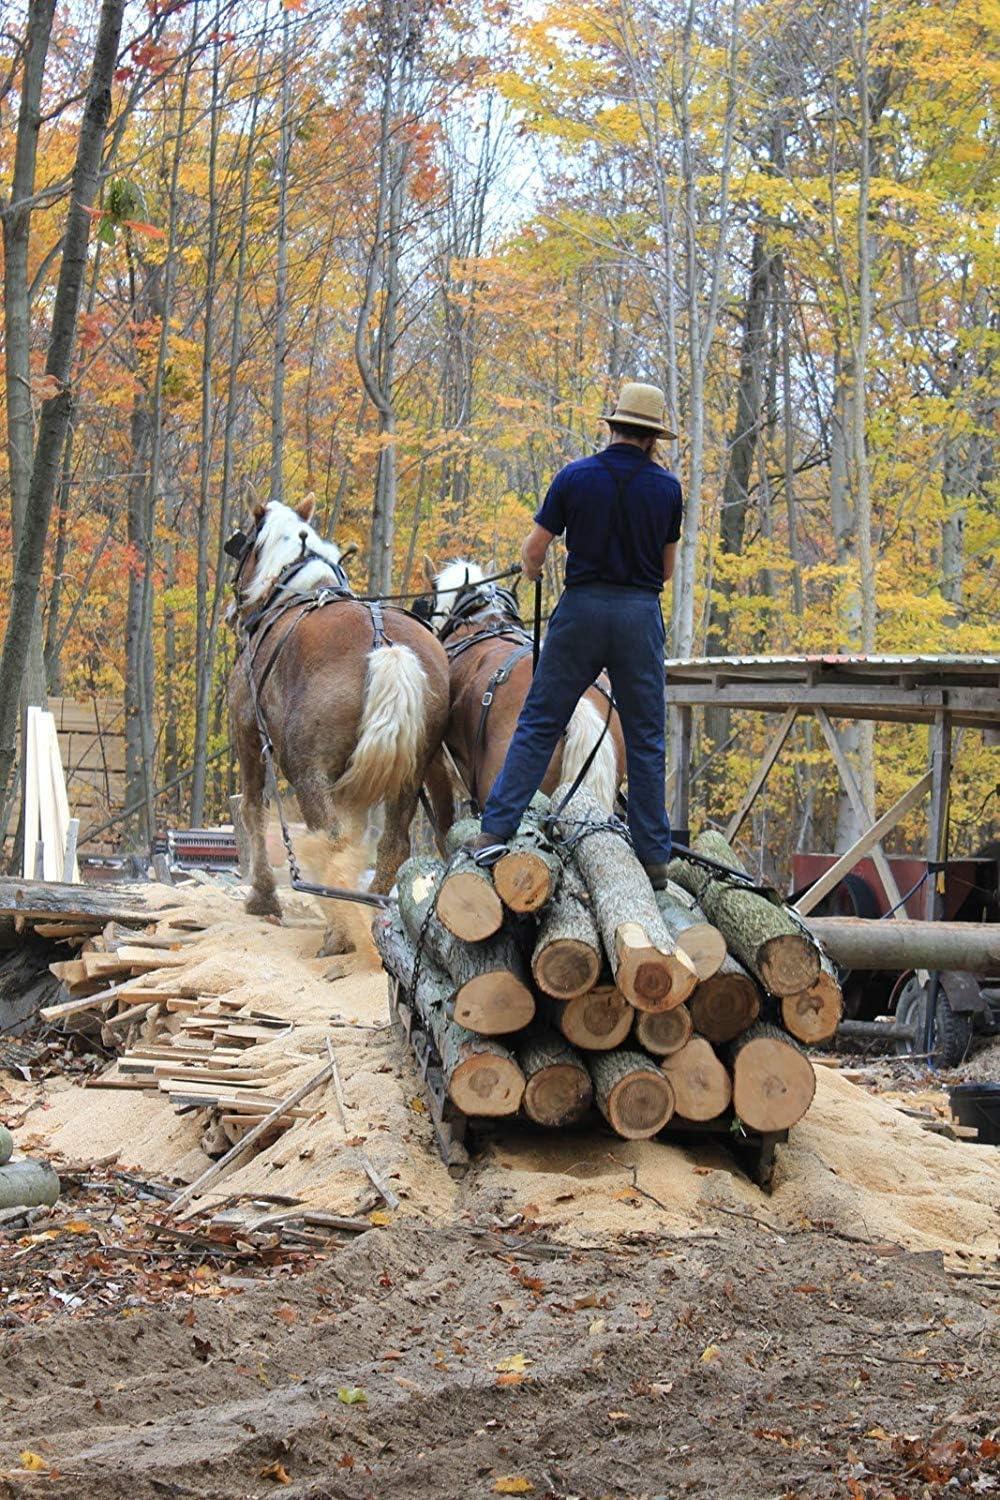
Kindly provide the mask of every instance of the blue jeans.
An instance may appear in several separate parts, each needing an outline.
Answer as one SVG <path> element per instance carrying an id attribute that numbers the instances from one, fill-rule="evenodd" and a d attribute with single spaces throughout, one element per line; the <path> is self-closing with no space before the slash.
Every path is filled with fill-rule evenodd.
<path id="1" fill-rule="evenodd" d="M 482 820 L 483 831 L 503 841 L 513 835 L 528 804 L 544 778 L 549 761 L 581 695 L 605 668 L 609 674 L 626 744 L 630 830 L 637 855 L 645 864 L 666 861 L 671 855 L 671 831 L 665 808 L 665 707 L 664 630 L 657 596 L 650 590 L 594 583 L 570 587 L 564 592 L 548 629 L 538 666 L 501 771 L 488 798 Z"/>

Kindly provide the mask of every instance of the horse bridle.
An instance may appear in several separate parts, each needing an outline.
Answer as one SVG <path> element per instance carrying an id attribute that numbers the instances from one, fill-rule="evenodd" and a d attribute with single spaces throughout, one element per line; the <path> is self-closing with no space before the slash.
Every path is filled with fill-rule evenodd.
<path id="1" fill-rule="evenodd" d="M 294 578 L 312 561 L 318 561 L 333 571 L 335 579 L 330 591 L 339 594 L 350 594 L 350 587 L 346 572 L 342 565 L 343 558 L 350 555 L 350 551 L 341 553 L 341 559 L 334 562 L 308 545 L 308 529 L 300 533 L 301 550 L 299 556 L 286 565 L 276 577 L 262 606 L 242 626 L 249 633 L 271 605 L 276 593 L 287 588 Z M 223 545 L 223 551 L 237 562 L 232 584 L 238 607 L 243 601 L 246 591 L 241 581 L 248 560 L 255 553 L 262 529 L 260 520 L 256 520 L 252 532 L 248 535 L 238 528 Z"/>

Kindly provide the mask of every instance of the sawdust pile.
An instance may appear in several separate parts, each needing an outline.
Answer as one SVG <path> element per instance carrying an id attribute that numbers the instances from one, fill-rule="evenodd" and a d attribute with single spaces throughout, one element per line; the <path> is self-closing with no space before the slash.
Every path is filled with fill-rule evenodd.
<path id="1" fill-rule="evenodd" d="M 984 1047 L 962 1066 L 961 1074 L 964 1081 L 975 1082 L 993 1082 L 1000 1083 L 1000 1040 L 994 1040 Z"/>
<path id="2" fill-rule="evenodd" d="M 345 1096 L 345 1129 L 330 1086 L 310 1098 L 316 1113 L 222 1180 L 210 1203 L 265 1193 L 286 1195 L 335 1212 L 358 1213 L 379 1203 L 362 1164 L 365 1158 L 402 1199 L 399 1213 L 437 1225 L 470 1216 L 522 1214 L 564 1241 L 593 1244 L 641 1230 L 679 1233 L 725 1228 L 728 1216 L 750 1216 L 778 1230 L 821 1226 L 862 1238 L 981 1259 L 996 1254 L 1000 1219 L 1000 1165 L 996 1152 L 929 1134 L 914 1120 L 822 1067 L 814 1105 L 779 1151 L 772 1193 L 762 1192 L 740 1171 L 724 1144 L 627 1142 L 596 1131 L 549 1135 L 515 1125 L 493 1130 L 464 1180 L 452 1180 L 437 1153 L 412 1059 L 388 1024 L 386 983 L 368 944 L 348 959 L 317 958 L 324 923 L 316 908 L 284 891 L 285 925 L 247 916 L 232 898 L 205 887 L 179 894 L 186 913 L 211 922 L 211 928 L 185 951 L 189 962 L 168 975 L 189 994 L 226 995 L 294 1022 L 292 1033 L 253 1048 L 249 1054 L 273 1092 L 283 1097 L 323 1066 L 328 1037 L 335 1050 Z M 189 1180 L 206 1166 L 196 1115 L 177 1116 L 164 1095 L 89 1089 L 61 1080 L 16 1090 L 32 1106 L 19 1133 L 23 1147 L 82 1163 L 118 1153 L 119 1162 L 145 1172 Z"/>

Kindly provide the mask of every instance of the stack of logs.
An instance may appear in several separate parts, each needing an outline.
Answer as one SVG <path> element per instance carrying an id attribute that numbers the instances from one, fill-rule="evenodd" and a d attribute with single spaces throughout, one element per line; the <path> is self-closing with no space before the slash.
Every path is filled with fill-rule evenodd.
<path id="1" fill-rule="evenodd" d="M 467 1116 L 524 1115 L 541 1126 L 558 1127 L 580 1120 L 595 1102 L 612 1128 L 624 1138 L 650 1138 L 669 1123 L 718 1121 L 724 1129 L 735 1119 L 760 1134 L 786 1130 L 805 1114 L 815 1093 L 815 1073 L 803 1047 L 834 1035 L 843 1004 L 835 971 L 799 919 L 770 892 L 683 857 L 672 860 L 667 889 L 654 892 L 640 862 L 590 794 L 580 789 L 546 836 L 546 799 L 537 798 L 504 856 L 488 871 L 459 851 L 479 825 L 468 819 L 454 825 L 447 844 L 448 863 L 422 857 L 409 860 L 398 873 L 398 909 L 377 918 L 372 931 L 385 967 L 400 983 L 439 1053 L 449 1098 Z M 738 858 L 720 834 L 701 834 L 693 850 L 738 871 Z M 553 794 L 556 809 L 570 790 L 568 783 Z"/>

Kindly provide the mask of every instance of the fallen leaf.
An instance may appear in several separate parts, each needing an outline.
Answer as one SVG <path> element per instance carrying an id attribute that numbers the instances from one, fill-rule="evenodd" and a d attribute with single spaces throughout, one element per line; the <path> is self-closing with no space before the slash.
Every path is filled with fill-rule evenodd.
<path id="1" fill-rule="evenodd" d="M 281 1306 L 276 1310 L 275 1315 L 284 1325 L 290 1326 L 296 1322 L 298 1317 L 297 1310 L 286 1304 Z"/>
<path id="2" fill-rule="evenodd" d="M 427 1106 L 424 1100 L 418 1096 L 411 1098 L 408 1102 L 408 1106 L 411 1111 L 418 1114 L 427 1114 Z"/>
<path id="3" fill-rule="evenodd" d="M 700 1362 L 707 1363 L 711 1362 L 719 1358 L 721 1354 L 721 1350 L 717 1344 L 709 1344 L 702 1353 L 700 1357 Z"/>
<path id="4" fill-rule="evenodd" d="M 498 1372 L 523 1372 L 531 1361 L 522 1353 L 516 1353 L 501 1360 L 494 1367 Z"/>
<path id="5" fill-rule="evenodd" d="M 891 1441 L 890 1435 L 880 1426 L 874 1426 L 865 1433 L 866 1438 L 884 1441 Z"/>
<path id="6" fill-rule="evenodd" d="M 367 1404 L 367 1394 L 363 1388 L 352 1386 L 346 1386 L 338 1389 L 337 1395 L 340 1402 L 346 1405 Z"/>
<path id="7" fill-rule="evenodd" d="M 90 1234 L 95 1232 L 92 1225 L 87 1220 L 74 1220 L 62 1226 L 63 1232 L 69 1233 L 77 1235 Z"/>
<path id="8" fill-rule="evenodd" d="M 819 1286 L 811 1284 L 801 1284 L 793 1287 L 793 1291 L 800 1294 L 813 1294 L 817 1293 L 821 1290 Z"/>
<path id="9" fill-rule="evenodd" d="M 380 1360 L 385 1361 L 392 1361 L 404 1359 L 404 1354 L 398 1350 L 389 1350 L 380 1355 Z"/>
<path id="10" fill-rule="evenodd" d="M 517 1385 L 523 1383 L 526 1377 L 522 1374 L 517 1372 L 508 1372 L 498 1376 L 495 1383 L 499 1387 L 507 1387 Z"/>
<path id="11" fill-rule="evenodd" d="M 350 1469 L 354 1467 L 355 1463 L 355 1457 L 351 1454 L 343 1453 L 338 1460 L 338 1467 L 346 1469 Z"/>
<path id="12" fill-rule="evenodd" d="M 614 1421 L 632 1421 L 631 1415 L 627 1412 L 614 1410 L 608 1413 L 609 1420 Z"/>
<path id="13" fill-rule="evenodd" d="M 382 1210 L 377 1210 L 372 1212 L 368 1216 L 369 1222 L 376 1227 L 383 1227 L 392 1223 L 392 1216 L 389 1212 Z"/>
<path id="14" fill-rule="evenodd" d="M 634 1205 L 639 1205 L 642 1201 L 641 1195 L 632 1188 L 625 1188 L 615 1192 L 612 1197 L 617 1201 L 625 1202 Z"/>
<path id="15" fill-rule="evenodd" d="M 292 1482 L 291 1477 L 282 1463 L 277 1460 L 261 1468 L 259 1472 L 260 1478 L 271 1479 L 282 1485 L 287 1485 Z"/>
<path id="16" fill-rule="evenodd" d="M 597 1307 L 601 1305 L 601 1300 L 597 1293 L 592 1292 L 583 1295 L 574 1299 L 573 1306 L 575 1310 Z"/>
<path id="17" fill-rule="evenodd" d="M 394 1380 L 401 1388 L 416 1392 L 420 1391 L 421 1388 L 417 1382 L 402 1376 L 395 1376 Z"/>
<path id="18" fill-rule="evenodd" d="M 595 1336 L 603 1332 L 606 1327 L 606 1318 L 599 1318 L 591 1321 L 588 1328 L 588 1332 L 591 1336 Z"/>
<path id="19" fill-rule="evenodd" d="M 511 1475 L 498 1478 L 495 1482 L 493 1488 L 495 1493 L 510 1495 L 528 1494 L 534 1492 L 535 1486 L 531 1481 L 522 1476 Z"/>
<path id="20" fill-rule="evenodd" d="M 647 1303 L 641 1303 L 636 1306 L 635 1310 L 639 1318 L 644 1320 L 648 1319 L 652 1316 L 653 1310 L 652 1305 Z"/>
<path id="21" fill-rule="evenodd" d="M 980 1458 L 988 1458 L 1000 1456 L 1000 1443 L 994 1439 L 990 1438 L 984 1438 L 981 1443 L 977 1453 Z"/>
<path id="22" fill-rule="evenodd" d="M 45 1459 L 38 1454 L 30 1450 L 23 1450 L 20 1454 L 20 1464 L 23 1469 L 35 1472 L 46 1472 L 50 1469 Z"/>
<path id="23" fill-rule="evenodd" d="M 651 1384 L 649 1388 L 651 1394 L 657 1396 L 664 1396 L 670 1394 L 673 1389 L 673 1381 L 659 1382 Z"/>

